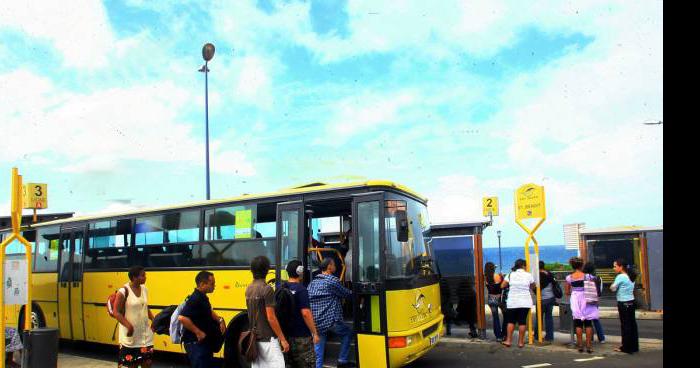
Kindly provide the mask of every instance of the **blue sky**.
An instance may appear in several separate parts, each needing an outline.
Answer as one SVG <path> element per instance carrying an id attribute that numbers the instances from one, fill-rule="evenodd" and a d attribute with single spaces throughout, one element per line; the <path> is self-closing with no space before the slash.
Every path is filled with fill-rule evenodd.
<path id="1" fill-rule="evenodd" d="M 526 238 L 513 219 L 513 191 L 529 181 L 546 186 L 548 218 L 538 234 L 540 244 L 563 244 L 563 223 L 585 222 L 589 228 L 623 225 L 663 225 L 663 127 L 643 124 L 663 119 L 663 17 L 661 1 L 626 2 L 594 1 L 584 3 L 499 1 L 443 1 L 429 5 L 421 1 L 186 1 L 106 1 L 80 0 L 67 7 L 55 2 L 7 3 L 0 14 L 0 123 L 7 142 L 0 150 L 1 193 L 9 193 L 9 169 L 18 166 L 26 181 L 49 183 L 50 211 L 73 211 L 83 214 L 186 202 L 204 198 L 204 90 L 201 48 L 206 41 L 216 44 L 216 54 L 210 64 L 209 104 L 213 198 L 269 191 L 313 181 L 337 182 L 378 178 L 401 182 L 428 197 L 432 222 L 481 220 L 481 197 L 499 196 L 502 213 L 486 233 L 485 246 L 495 246 L 495 230 L 502 229 L 504 245 L 518 245 Z M 9 194 L 0 204 L 4 213 L 9 211 Z"/>

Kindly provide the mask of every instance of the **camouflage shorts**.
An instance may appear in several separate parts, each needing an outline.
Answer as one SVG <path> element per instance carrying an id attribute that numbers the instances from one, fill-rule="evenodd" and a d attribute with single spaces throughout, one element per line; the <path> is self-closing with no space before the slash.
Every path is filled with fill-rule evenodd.
<path id="1" fill-rule="evenodd" d="M 316 365 L 316 356 L 312 337 L 291 337 L 289 340 L 290 346 L 289 357 L 294 368 L 314 368 Z"/>

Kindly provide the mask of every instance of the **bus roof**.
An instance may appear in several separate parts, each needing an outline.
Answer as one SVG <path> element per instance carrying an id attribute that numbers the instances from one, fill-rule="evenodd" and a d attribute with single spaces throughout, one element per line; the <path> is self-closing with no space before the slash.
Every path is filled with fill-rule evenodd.
<path id="1" fill-rule="evenodd" d="M 118 217 L 156 212 L 186 208 L 220 204 L 245 200 L 281 197 L 298 194 L 304 194 L 328 191 L 369 187 L 385 187 L 403 192 L 420 200 L 427 204 L 427 198 L 422 196 L 408 188 L 400 184 L 385 180 L 369 180 L 362 182 L 352 182 L 340 184 L 329 184 L 317 182 L 283 189 L 276 192 L 272 192 L 259 194 L 245 194 L 234 197 L 185 203 L 169 206 L 144 209 L 137 209 L 124 212 L 97 214 L 44 222 L 32 225 L 32 228 L 42 227 L 74 222 L 80 222 L 114 217 Z"/>

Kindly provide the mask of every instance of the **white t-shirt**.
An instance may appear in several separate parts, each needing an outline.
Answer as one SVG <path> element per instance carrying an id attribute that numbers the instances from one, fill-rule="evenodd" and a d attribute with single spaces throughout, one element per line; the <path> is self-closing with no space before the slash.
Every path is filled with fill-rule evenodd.
<path id="1" fill-rule="evenodd" d="M 153 333 L 149 326 L 148 309 L 148 292 L 145 285 L 141 285 L 141 293 L 137 298 L 128 283 L 123 286 L 130 290 L 125 302 L 125 318 L 131 323 L 134 328 L 134 332 L 132 336 L 127 336 L 128 329 L 120 323 L 119 326 L 119 341 L 120 345 L 131 348 L 138 347 L 144 347 L 153 346 Z M 124 289 L 120 287 L 119 292 L 124 296 Z"/>
<path id="2" fill-rule="evenodd" d="M 522 308 L 531 308 L 533 305 L 530 286 L 535 281 L 531 274 L 522 269 L 518 269 L 517 271 L 511 273 L 504 278 L 508 281 L 509 287 L 507 302 L 507 309 Z"/>

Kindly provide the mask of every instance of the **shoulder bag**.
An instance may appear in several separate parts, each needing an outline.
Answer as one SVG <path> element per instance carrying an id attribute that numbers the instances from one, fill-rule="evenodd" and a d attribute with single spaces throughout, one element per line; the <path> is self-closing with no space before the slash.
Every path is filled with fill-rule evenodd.
<path id="1" fill-rule="evenodd" d="M 257 312 L 252 324 L 249 330 L 244 332 L 240 334 L 238 345 L 239 351 L 243 353 L 245 360 L 250 363 L 254 362 L 258 358 L 257 337 L 257 319 L 259 312 Z"/>

